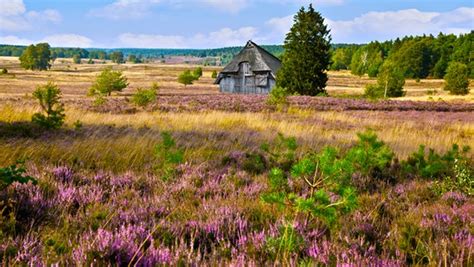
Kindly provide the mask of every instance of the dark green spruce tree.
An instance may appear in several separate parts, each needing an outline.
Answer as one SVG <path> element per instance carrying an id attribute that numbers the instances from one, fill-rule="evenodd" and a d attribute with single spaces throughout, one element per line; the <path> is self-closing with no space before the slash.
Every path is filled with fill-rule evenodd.
<path id="1" fill-rule="evenodd" d="M 327 93 L 325 89 L 328 78 L 326 72 L 330 65 L 330 42 L 331 40 L 330 31 L 324 23 L 324 19 L 319 12 L 316 12 L 311 3 L 307 11 L 303 6 L 294 17 L 294 23 L 290 31 L 287 35 L 284 44 L 285 51 L 283 57 L 282 66 L 277 75 L 277 84 L 285 89 L 292 94 L 309 95 L 314 96 L 323 93 Z"/>

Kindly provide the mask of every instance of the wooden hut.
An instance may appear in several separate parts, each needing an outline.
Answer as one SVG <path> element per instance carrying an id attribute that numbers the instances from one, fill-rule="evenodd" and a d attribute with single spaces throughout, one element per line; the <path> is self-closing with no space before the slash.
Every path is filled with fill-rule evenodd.
<path id="1" fill-rule="evenodd" d="M 276 77 L 277 72 L 281 66 L 280 60 L 267 51 L 251 41 L 248 41 L 246 45 L 219 74 L 214 84 L 219 84 L 221 92 L 231 93 L 254 94 L 268 94 L 275 85 Z"/>

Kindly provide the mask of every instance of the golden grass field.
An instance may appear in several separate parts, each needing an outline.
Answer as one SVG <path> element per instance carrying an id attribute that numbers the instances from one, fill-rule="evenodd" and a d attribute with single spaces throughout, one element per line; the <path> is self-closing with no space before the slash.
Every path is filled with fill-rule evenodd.
<path id="1" fill-rule="evenodd" d="M 96 167 L 117 171 L 144 170 L 152 160 L 153 145 L 159 140 L 159 132 L 164 130 L 172 132 L 181 146 L 185 147 L 188 158 L 198 162 L 212 160 L 230 151 L 258 148 L 259 144 L 273 139 L 278 132 L 297 137 L 304 150 L 311 148 L 321 149 L 326 145 L 335 145 L 344 149 L 356 139 L 356 133 L 369 128 L 375 130 L 380 138 L 388 144 L 403 159 L 423 144 L 441 151 L 447 150 L 455 143 L 474 146 L 474 116 L 471 112 L 383 111 L 313 111 L 290 108 L 288 112 L 230 112 L 218 111 L 196 112 L 152 112 L 140 111 L 130 114 L 98 113 L 73 106 L 66 105 L 66 131 L 36 138 L 0 138 L 0 165 L 10 164 L 19 158 L 28 158 L 38 163 L 53 164 L 79 162 L 85 167 Z M 0 61 L 0 67 L 6 67 L 10 73 L 0 76 L 0 122 L 11 123 L 30 120 L 32 114 L 38 110 L 30 96 L 36 86 L 51 81 L 57 83 L 62 90 L 64 99 L 87 99 L 86 94 L 95 77 L 105 65 L 71 64 L 68 59 L 58 59 L 50 71 L 26 71 L 20 68 L 18 59 L 2 57 Z M 204 67 L 204 76 L 193 85 L 185 87 L 176 82 L 176 77 L 181 71 L 195 67 L 188 65 L 134 64 L 112 65 L 113 69 L 123 70 L 131 85 L 113 98 L 130 96 L 136 88 L 150 86 L 152 82 L 159 82 L 161 95 L 220 94 L 211 77 L 211 71 L 220 69 L 215 67 Z M 469 96 L 459 97 L 450 96 L 442 90 L 443 80 L 423 80 L 419 82 L 408 80 L 406 84 L 407 96 L 402 99 L 425 100 L 431 97 L 466 102 L 474 102 L 474 89 Z M 328 90 L 330 95 L 351 94 L 362 94 L 365 84 L 375 81 L 364 77 L 356 77 L 347 72 L 330 72 Z M 85 126 L 75 133 L 72 124 L 79 120 Z"/>

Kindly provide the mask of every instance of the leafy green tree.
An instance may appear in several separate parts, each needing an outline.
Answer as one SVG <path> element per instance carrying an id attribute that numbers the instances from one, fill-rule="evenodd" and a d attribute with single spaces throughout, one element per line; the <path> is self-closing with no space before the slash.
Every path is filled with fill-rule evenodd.
<path id="1" fill-rule="evenodd" d="M 190 70 L 185 70 L 185 71 L 181 73 L 178 77 L 178 82 L 185 85 L 185 88 L 188 85 L 192 84 L 195 79 L 195 77 L 191 72 Z"/>
<path id="2" fill-rule="evenodd" d="M 346 47 L 338 48 L 334 51 L 332 55 L 332 59 L 331 70 L 343 70 L 350 69 L 351 60 L 356 48 L 355 46 L 349 46 L 351 47 Z"/>
<path id="3" fill-rule="evenodd" d="M 31 45 L 26 48 L 20 57 L 21 66 L 26 69 L 35 70 L 48 70 L 51 66 L 50 62 L 52 61 L 50 46 L 46 43 L 40 43 L 36 45 Z"/>
<path id="4" fill-rule="evenodd" d="M 387 60 L 383 65 L 378 76 L 377 81 L 377 85 L 367 85 L 365 92 L 365 96 L 373 99 L 377 98 L 386 97 L 402 97 L 405 93 L 403 87 L 405 83 L 405 79 L 401 70 L 392 62 Z"/>
<path id="5" fill-rule="evenodd" d="M 325 92 L 326 83 L 328 79 L 326 71 L 328 70 L 330 63 L 330 31 L 324 23 L 324 19 L 319 12 L 316 12 L 311 3 L 307 11 L 303 6 L 295 16 L 293 25 L 286 37 L 284 44 L 285 51 L 283 57 L 282 66 L 277 75 L 277 85 L 287 89 L 291 94 L 296 93 L 303 95 L 310 95 L 314 96 Z"/>
<path id="6" fill-rule="evenodd" d="M 96 78 L 95 82 L 89 90 L 89 95 L 106 95 L 110 96 L 112 92 L 117 91 L 121 91 L 128 86 L 127 78 L 123 75 L 121 71 L 113 71 L 110 67 L 104 69 Z"/>
<path id="7" fill-rule="evenodd" d="M 419 40 L 413 40 L 404 42 L 399 50 L 392 54 L 390 58 L 403 72 L 404 76 L 407 78 L 426 78 L 430 71 L 431 62 L 430 53 L 431 55 L 430 48 L 426 42 L 421 39 Z"/>
<path id="8" fill-rule="evenodd" d="M 203 73 L 203 71 L 201 67 L 197 67 L 193 72 L 193 74 L 197 81 L 200 77 L 202 77 Z"/>
<path id="9" fill-rule="evenodd" d="M 124 56 L 122 52 L 120 51 L 115 51 L 110 54 L 110 58 L 112 61 L 113 62 L 118 64 L 125 63 Z"/>
<path id="10" fill-rule="evenodd" d="M 376 77 L 378 73 L 379 69 L 383 62 L 384 58 L 384 54 L 382 45 L 378 42 L 372 42 L 367 45 L 360 47 L 353 55 L 351 62 L 351 73 L 355 75 L 361 76 L 367 73 L 371 77 Z"/>
<path id="11" fill-rule="evenodd" d="M 43 113 L 47 114 L 45 115 L 41 113 L 35 113 L 32 117 L 32 121 L 42 127 L 49 129 L 58 129 L 63 125 L 65 117 L 64 109 L 63 105 L 60 101 L 61 96 L 61 92 L 57 85 L 51 82 L 46 83 L 48 84 L 42 86 L 38 86 L 33 93 L 33 97 L 38 100 Z"/>
<path id="12" fill-rule="evenodd" d="M 211 75 L 211 78 L 215 78 L 213 79 L 217 78 L 217 72 L 218 71 L 214 70 Z"/>
<path id="13" fill-rule="evenodd" d="M 469 73 L 468 68 L 465 64 L 457 62 L 452 62 L 449 66 L 446 74 L 444 78 L 445 82 L 444 90 L 448 91 L 452 94 L 457 95 L 465 95 L 469 93 Z"/>
<path id="14" fill-rule="evenodd" d="M 77 64 L 81 64 L 81 59 L 80 55 L 77 54 L 73 56 L 73 63 Z"/>

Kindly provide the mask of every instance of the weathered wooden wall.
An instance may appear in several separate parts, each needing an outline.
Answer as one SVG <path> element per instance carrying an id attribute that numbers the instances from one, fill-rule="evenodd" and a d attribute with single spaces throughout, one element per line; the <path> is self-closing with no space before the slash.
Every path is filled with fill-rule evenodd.
<path id="1" fill-rule="evenodd" d="M 253 94 L 268 94 L 275 85 L 275 80 L 270 76 L 266 77 L 267 81 L 266 86 L 257 86 L 255 81 L 256 81 L 255 75 L 250 76 L 234 75 L 229 75 L 223 78 L 220 82 L 220 92 L 232 93 Z"/>

